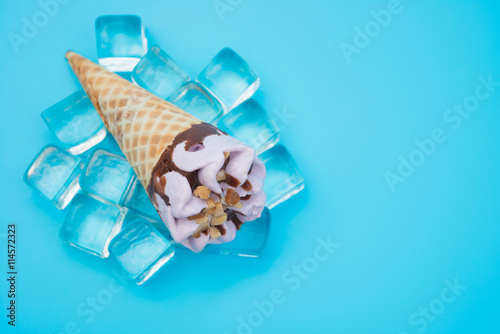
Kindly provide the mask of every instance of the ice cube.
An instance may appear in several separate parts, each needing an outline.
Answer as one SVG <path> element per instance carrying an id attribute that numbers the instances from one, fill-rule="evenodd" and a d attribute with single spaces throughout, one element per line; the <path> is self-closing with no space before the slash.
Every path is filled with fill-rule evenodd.
<path id="1" fill-rule="evenodd" d="M 68 149 L 69 152 L 76 155 L 81 154 L 104 139 L 106 135 L 106 130 L 100 117 L 87 96 L 83 90 L 79 90 L 51 107 L 42 112 L 41 116 L 49 128 L 55 135 L 61 143 L 64 148 Z"/>
<path id="2" fill-rule="evenodd" d="M 279 140 L 279 129 L 273 120 L 269 116 L 265 109 L 253 99 L 249 99 L 232 110 L 217 122 L 217 127 L 244 143 L 257 150 L 258 153 L 262 152 L 276 144 Z"/>
<path id="3" fill-rule="evenodd" d="M 127 274 L 140 285 L 150 278 L 156 272 L 167 262 L 171 259 L 174 254 L 173 248 L 170 242 L 160 233 L 145 219 L 139 218 L 123 227 L 122 231 L 115 237 L 110 246 L 110 251 L 113 256 L 119 263 Z"/>
<path id="4" fill-rule="evenodd" d="M 134 172 L 126 159 L 121 156 L 108 152 L 102 149 L 97 149 L 89 156 L 85 169 L 80 178 L 80 184 L 83 190 L 90 194 L 96 195 L 116 205 L 121 205 L 124 198 L 135 176 Z"/>
<path id="5" fill-rule="evenodd" d="M 248 257 L 256 257 L 260 255 L 265 245 L 269 233 L 270 221 L 271 219 L 269 209 L 266 208 L 262 213 L 261 217 L 251 222 L 245 222 L 237 232 L 236 237 L 233 241 L 216 245 L 209 245 L 204 252 L 209 253 L 216 253 L 226 255 L 234 255 Z"/>
<path id="6" fill-rule="evenodd" d="M 209 92 L 198 83 L 191 81 L 183 86 L 170 97 L 169 101 L 190 114 L 207 123 L 211 123 L 217 119 L 223 112 L 223 108 L 217 99 Z"/>
<path id="7" fill-rule="evenodd" d="M 147 220 L 150 223 L 168 240 L 173 243 L 173 239 L 166 225 L 157 213 L 155 216 L 138 211 L 134 209 L 126 207 L 127 212 L 123 226 L 128 226 L 128 224 L 139 218 Z"/>
<path id="8" fill-rule="evenodd" d="M 141 58 L 147 52 L 147 40 L 145 36 L 145 31 L 140 17 L 135 15 L 105 15 L 97 18 L 95 26 L 97 54 L 99 60 L 99 64 L 111 71 L 116 72 L 123 72 L 132 71 Z"/>
<path id="9" fill-rule="evenodd" d="M 153 205 L 150 200 L 144 188 L 140 182 L 136 177 L 123 201 L 122 205 L 126 207 L 137 211 L 141 213 L 146 216 L 150 217 L 156 220 L 162 221 Z"/>
<path id="10" fill-rule="evenodd" d="M 78 181 L 83 165 L 80 159 L 72 155 L 66 151 L 56 146 L 47 146 L 38 154 L 27 169 L 24 175 L 24 181 L 38 193 L 55 205 L 58 209 L 64 209 L 80 189 Z"/>
<path id="11" fill-rule="evenodd" d="M 300 172 L 294 159 L 283 145 L 279 144 L 259 155 L 259 157 L 265 165 L 266 169 L 266 176 L 264 186 L 264 190 L 267 197 L 267 207 L 270 209 L 286 200 L 300 191 L 304 188 L 304 179 Z"/>
<path id="12" fill-rule="evenodd" d="M 156 46 L 153 46 L 146 55 L 142 58 L 133 71 L 132 77 L 132 81 L 154 94 L 164 99 L 168 98 L 186 82 L 189 80 L 189 76 L 172 60 L 168 54 Z"/>
<path id="13" fill-rule="evenodd" d="M 119 208 L 109 205 L 89 196 L 80 193 L 72 202 L 69 208 L 64 222 L 60 229 L 59 233 L 60 239 L 64 242 L 84 251 L 102 258 L 107 258 L 109 255 L 108 247 L 110 242 L 120 229 L 125 215 Z"/>
<path id="14" fill-rule="evenodd" d="M 223 104 L 226 110 L 230 110 L 238 105 L 242 102 L 251 97 L 260 86 L 260 80 L 258 76 L 242 57 L 241 57 L 233 50 L 229 48 L 224 48 L 213 58 L 207 66 L 198 76 L 197 80 L 201 83 L 219 99 Z"/>

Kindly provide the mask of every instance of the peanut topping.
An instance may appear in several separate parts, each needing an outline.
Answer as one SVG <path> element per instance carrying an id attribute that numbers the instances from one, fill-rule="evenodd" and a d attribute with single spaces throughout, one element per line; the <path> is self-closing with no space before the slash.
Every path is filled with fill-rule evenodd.
<path id="1" fill-rule="evenodd" d="M 224 152 L 224 156 L 226 161 L 228 157 L 229 157 L 230 153 L 231 152 Z"/>
<path id="2" fill-rule="evenodd" d="M 216 180 L 219 181 L 224 181 L 226 179 L 226 175 L 225 170 L 221 169 L 217 174 L 216 176 Z"/>
<path id="3" fill-rule="evenodd" d="M 197 229 L 192 235 L 192 236 L 196 238 L 200 237 L 201 233 L 205 231 L 209 228 L 209 224 L 207 221 L 206 223 L 200 224 L 200 225 Z"/>
<path id="4" fill-rule="evenodd" d="M 210 238 L 215 239 L 219 238 L 226 229 L 220 229 L 215 227 L 222 225 L 227 219 L 227 215 L 224 211 L 223 203 L 219 202 L 215 202 L 213 198 L 208 198 L 207 203 L 207 208 L 203 209 L 200 213 L 189 217 L 188 219 L 197 221 L 195 222 L 199 225 L 196 231 L 191 235 L 196 238 L 200 237 L 202 233 L 209 236 Z"/>
<path id="5" fill-rule="evenodd" d="M 222 225 L 225 222 L 227 218 L 227 214 L 224 213 L 222 216 L 216 217 L 212 217 L 211 221 L 210 222 L 211 225 L 214 226 Z"/>
<path id="6" fill-rule="evenodd" d="M 233 206 L 239 202 L 240 202 L 240 197 L 238 193 L 238 192 L 231 188 L 228 188 L 226 191 L 225 201 L 229 206 Z"/>
<path id="7" fill-rule="evenodd" d="M 221 202 L 217 202 L 219 203 L 216 203 L 215 209 L 216 209 L 213 215 L 215 217 L 219 217 L 223 215 L 224 215 L 224 209 Z"/>
<path id="8" fill-rule="evenodd" d="M 188 217 L 189 220 L 194 220 L 204 217 L 204 214 L 203 209 L 201 212 L 195 215 Z"/>
<path id="9" fill-rule="evenodd" d="M 218 230 L 220 229 L 215 228 L 211 227 L 213 228 L 209 228 L 209 235 L 211 239 L 216 239 L 220 237 L 221 235 L 220 231 Z"/>
<path id="10" fill-rule="evenodd" d="M 208 199 L 211 192 L 209 188 L 205 186 L 201 185 L 203 186 L 199 186 L 194 190 L 193 195 L 202 199 L 206 200 Z"/>
<path id="11" fill-rule="evenodd" d="M 207 209 L 210 209 L 215 208 L 216 205 L 214 200 L 212 198 L 208 198 L 207 203 Z"/>
<path id="12" fill-rule="evenodd" d="M 201 218 L 196 219 L 196 223 L 199 224 L 207 223 L 209 220 L 209 216 L 205 216 L 207 215 L 204 216 Z"/>
<path id="13" fill-rule="evenodd" d="M 231 188 L 226 189 L 225 194 L 217 194 L 217 199 L 210 197 L 211 191 L 207 186 L 200 185 L 193 191 L 193 195 L 199 198 L 207 201 L 207 207 L 197 214 L 187 218 L 190 220 L 195 220 L 199 226 L 192 235 L 192 236 L 196 238 L 200 237 L 202 233 L 209 236 L 212 239 L 218 239 L 226 230 L 222 225 L 228 220 L 228 214 L 223 210 L 228 206 L 238 209 L 244 208 L 241 200 L 247 199 L 246 197 L 240 198 L 239 194 L 235 189 Z M 225 181 L 228 177 L 224 169 L 220 169 L 216 176 L 217 181 Z M 230 157 L 227 151 L 224 155 L 226 160 Z M 216 202 L 219 197 L 220 201 Z"/>
<path id="14" fill-rule="evenodd" d="M 239 201 L 234 205 L 233 206 L 234 208 L 239 209 L 243 208 L 243 205 L 241 201 Z"/>

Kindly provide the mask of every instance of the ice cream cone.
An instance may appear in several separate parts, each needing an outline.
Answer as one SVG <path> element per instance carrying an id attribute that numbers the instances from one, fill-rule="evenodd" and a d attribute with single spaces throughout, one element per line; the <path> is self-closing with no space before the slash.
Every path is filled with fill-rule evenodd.
<path id="1" fill-rule="evenodd" d="M 134 170 L 175 241 L 197 252 L 201 251 L 207 244 L 228 242 L 234 239 L 237 231 L 244 223 L 259 217 L 265 205 L 266 199 L 263 189 L 265 170 L 263 163 L 256 157 L 254 150 L 231 137 L 210 124 L 204 123 L 175 106 L 73 52 L 69 51 L 66 55 L 70 65 L 108 129 L 114 137 Z"/>
<path id="2" fill-rule="evenodd" d="M 151 179 L 151 173 L 165 148 L 172 143 L 176 135 L 188 129 L 193 125 L 201 123 L 201 121 L 166 101 L 137 86 L 114 73 L 108 71 L 100 66 L 72 51 L 67 51 L 66 57 L 70 65 L 107 128 L 115 139 L 143 185 L 146 189 Z"/>

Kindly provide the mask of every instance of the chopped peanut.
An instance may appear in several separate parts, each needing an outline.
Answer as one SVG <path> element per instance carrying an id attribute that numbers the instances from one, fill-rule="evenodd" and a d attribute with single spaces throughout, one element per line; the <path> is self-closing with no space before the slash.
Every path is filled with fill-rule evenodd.
<path id="1" fill-rule="evenodd" d="M 224 156 L 225 160 L 229 157 L 230 153 L 231 152 L 224 152 Z"/>
<path id="2" fill-rule="evenodd" d="M 212 198 L 208 198 L 207 203 L 207 208 L 210 209 L 215 207 L 215 202 Z"/>
<path id="3" fill-rule="evenodd" d="M 217 202 L 215 208 L 216 209 L 214 213 L 213 214 L 214 217 L 219 217 L 223 215 L 224 215 L 224 210 L 221 202 Z"/>
<path id="4" fill-rule="evenodd" d="M 218 230 L 220 229 L 214 228 L 213 227 L 209 229 L 209 235 L 211 239 L 216 239 L 220 237 L 221 235 L 220 231 Z"/>
<path id="5" fill-rule="evenodd" d="M 205 216 L 204 210 L 201 211 L 201 212 L 195 215 L 191 216 L 188 217 L 188 220 L 197 220 L 195 219 L 201 218 Z"/>
<path id="6" fill-rule="evenodd" d="M 212 217 L 212 218 L 210 222 L 211 225 L 214 226 L 222 225 L 227 219 L 227 214 L 224 213 L 222 216 L 216 217 Z"/>
<path id="7" fill-rule="evenodd" d="M 231 188 L 228 188 L 226 191 L 225 201 L 227 204 L 228 205 L 233 206 L 239 202 L 240 201 L 240 197 L 238 193 L 238 192 Z"/>
<path id="8" fill-rule="evenodd" d="M 192 235 L 192 236 L 196 238 L 200 237 L 201 233 L 208 229 L 209 228 L 209 224 L 207 221 L 206 223 L 200 224 L 200 225 L 197 229 Z"/>
<path id="9" fill-rule="evenodd" d="M 218 181 L 222 181 L 226 179 L 226 175 L 225 170 L 221 169 L 221 171 L 220 169 L 216 176 L 216 180 Z"/>
<path id="10" fill-rule="evenodd" d="M 224 210 L 229 206 L 238 209 L 243 208 L 242 200 L 246 200 L 250 198 L 250 194 L 244 197 L 240 197 L 239 193 L 234 188 L 229 187 L 220 194 L 215 192 L 213 197 L 211 191 L 207 186 L 200 185 L 193 191 L 193 195 L 201 199 L 206 200 L 206 207 L 198 214 L 188 217 L 189 220 L 195 220 L 199 227 L 190 235 L 198 239 L 202 234 L 207 235 L 212 239 L 216 239 L 220 237 L 225 230 L 222 225 L 227 221 L 228 215 Z M 222 181 L 227 180 L 228 176 L 224 169 L 220 169 L 216 176 L 217 181 Z M 224 155 L 226 160 L 229 159 L 230 154 L 227 151 Z"/>
<path id="11" fill-rule="evenodd" d="M 206 200 L 208 199 L 211 192 L 209 188 L 205 186 L 199 186 L 194 190 L 193 195 L 202 199 Z"/>
<path id="12" fill-rule="evenodd" d="M 209 216 L 204 216 L 201 218 L 196 219 L 196 223 L 199 224 L 207 223 L 209 220 Z"/>

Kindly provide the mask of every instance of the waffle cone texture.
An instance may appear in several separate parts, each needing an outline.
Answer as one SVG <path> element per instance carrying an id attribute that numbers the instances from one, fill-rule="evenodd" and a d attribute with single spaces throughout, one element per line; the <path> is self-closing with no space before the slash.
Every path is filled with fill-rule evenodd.
<path id="1" fill-rule="evenodd" d="M 137 86 L 116 74 L 107 70 L 74 52 L 68 50 L 66 57 L 71 67 L 107 128 L 117 142 L 145 189 L 151 180 L 151 174 L 162 153 L 173 141 L 176 135 L 188 129 L 193 125 L 201 123 L 201 121 L 177 107 Z"/>

